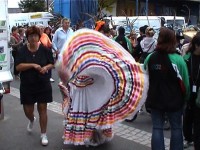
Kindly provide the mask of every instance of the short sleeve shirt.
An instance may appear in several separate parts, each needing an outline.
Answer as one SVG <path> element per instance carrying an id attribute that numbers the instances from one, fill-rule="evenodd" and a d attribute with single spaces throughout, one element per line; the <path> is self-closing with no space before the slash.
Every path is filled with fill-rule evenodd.
<path id="1" fill-rule="evenodd" d="M 37 92 L 48 91 L 51 85 L 49 84 L 50 82 L 50 75 L 48 72 L 43 75 L 33 68 L 26 70 L 21 72 L 20 75 L 21 84 L 20 85 L 20 90 L 26 93 L 33 93 Z M 16 57 L 16 62 L 15 60 L 16 66 L 20 64 L 21 63 L 33 63 L 38 64 L 42 67 L 47 65 L 50 64 L 54 64 L 53 55 L 52 56 L 52 51 L 42 45 L 39 46 L 38 50 L 34 53 L 30 52 L 27 47 L 27 45 L 24 45 L 19 51 Z"/>

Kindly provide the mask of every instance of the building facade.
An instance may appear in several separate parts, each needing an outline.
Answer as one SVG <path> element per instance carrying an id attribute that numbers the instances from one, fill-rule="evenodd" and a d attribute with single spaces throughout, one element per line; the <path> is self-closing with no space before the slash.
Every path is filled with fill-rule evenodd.
<path id="1" fill-rule="evenodd" d="M 106 13 L 109 17 L 109 15 L 116 16 L 126 16 L 124 15 L 131 16 L 147 16 L 145 15 L 152 16 L 172 16 L 174 15 L 179 16 L 183 16 L 186 18 L 186 22 L 190 22 L 192 24 L 198 24 L 200 19 L 200 1 L 198 0 L 122 0 L 117 0 L 112 6 L 112 11 L 106 11 L 106 9 L 104 9 L 104 13 Z"/>

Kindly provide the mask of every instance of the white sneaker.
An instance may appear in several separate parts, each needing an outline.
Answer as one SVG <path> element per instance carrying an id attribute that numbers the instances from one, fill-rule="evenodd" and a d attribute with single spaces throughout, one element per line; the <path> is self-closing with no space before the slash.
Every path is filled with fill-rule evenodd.
<path id="1" fill-rule="evenodd" d="M 184 149 L 188 148 L 189 147 L 194 145 L 194 143 L 193 142 L 185 141 L 184 142 Z"/>
<path id="2" fill-rule="evenodd" d="M 42 135 L 41 136 L 41 144 L 44 146 L 48 145 L 48 139 L 46 134 Z"/>
<path id="3" fill-rule="evenodd" d="M 52 78 L 50 78 L 50 82 L 53 82 L 56 81 Z"/>
<path id="4" fill-rule="evenodd" d="M 20 80 L 20 75 L 15 75 L 15 80 Z"/>
<path id="5" fill-rule="evenodd" d="M 36 122 L 36 117 L 33 118 L 35 119 L 31 122 L 30 120 L 27 126 L 27 130 L 28 132 L 32 132 L 33 127 L 35 120 Z"/>

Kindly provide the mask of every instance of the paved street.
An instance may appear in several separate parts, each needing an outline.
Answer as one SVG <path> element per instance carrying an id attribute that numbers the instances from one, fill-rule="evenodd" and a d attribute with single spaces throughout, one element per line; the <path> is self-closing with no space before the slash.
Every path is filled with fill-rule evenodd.
<path id="1" fill-rule="evenodd" d="M 63 118 L 61 110 L 61 95 L 57 85 L 58 85 L 58 78 L 56 73 L 54 69 L 53 73 L 54 83 L 52 83 L 53 91 L 54 102 L 48 105 L 48 129 L 49 145 L 46 147 L 42 147 L 39 142 L 40 131 L 39 130 L 39 121 L 37 120 L 32 134 L 28 134 L 26 131 L 26 127 L 28 122 L 23 112 L 22 105 L 20 105 L 19 96 L 19 80 L 14 80 L 11 84 L 11 94 L 5 95 L 3 100 L 4 104 L 4 111 L 5 115 L 4 120 L 0 120 L 0 150 L 38 150 L 42 149 L 53 150 L 94 150 L 92 149 L 99 150 L 150 150 L 151 130 L 151 119 L 149 115 L 144 112 L 138 115 L 137 119 L 133 122 L 129 123 L 127 122 L 118 123 L 114 128 L 115 134 L 114 139 L 110 142 L 97 147 L 91 147 L 87 148 L 84 146 L 62 145 L 62 138 L 63 126 L 62 124 Z M 170 131 L 165 131 L 165 136 L 166 150 L 170 149 L 169 148 L 169 141 Z M 38 119 L 38 114 L 36 110 L 35 114 Z M 193 150 L 192 148 L 187 150 Z"/>

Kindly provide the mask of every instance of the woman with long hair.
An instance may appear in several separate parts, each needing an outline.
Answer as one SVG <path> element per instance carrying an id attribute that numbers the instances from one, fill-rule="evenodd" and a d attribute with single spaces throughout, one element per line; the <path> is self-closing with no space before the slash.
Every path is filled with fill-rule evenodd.
<path id="1" fill-rule="evenodd" d="M 190 146 L 194 140 L 194 144 L 195 150 L 200 150 L 200 107 L 197 106 L 196 101 L 197 97 L 199 93 L 200 81 L 200 35 L 198 32 L 193 38 L 190 43 L 189 49 L 184 57 L 184 58 L 186 61 L 188 67 L 190 84 L 190 90 L 191 88 L 190 94 L 190 98 L 188 102 L 186 107 L 183 121 L 184 121 L 183 131 L 185 138 L 186 141 L 185 146 L 186 147 Z"/>
<path id="2" fill-rule="evenodd" d="M 52 41 L 52 30 L 49 26 L 44 28 L 44 33 L 47 34 L 48 38 L 49 36 L 50 41 Z"/>
<path id="3" fill-rule="evenodd" d="M 168 118 L 170 123 L 171 131 L 170 146 L 170 150 L 183 150 L 182 120 L 183 108 L 185 103 L 189 98 L 189 80 L 187 68 L 186 64 L 183 59 L 180 55 L 176 54 L 176 47 L 175 32 L 165 27 L 161 27 L 159 35 L 157 42 L 156 51 L 146 57 L 144 64 L 145 69 L 149 72 L 149 89 L 147 97 L 146 104 L 151 110 L 151 114 L 153 126 L 151 146 L 152 146 L 152 150 L 165 150 L 164 137 L 163 129 L 165 117 L 165 114 Z"/>

